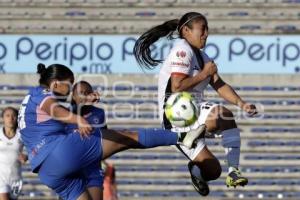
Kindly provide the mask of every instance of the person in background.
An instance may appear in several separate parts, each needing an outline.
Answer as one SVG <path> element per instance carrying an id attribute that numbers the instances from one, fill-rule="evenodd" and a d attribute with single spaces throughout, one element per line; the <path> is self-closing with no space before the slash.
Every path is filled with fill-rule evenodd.
<path id="1" fill-rule="evenodd" d="M 103 193 L 103 200 L 118 200 L 117 191 L 116 174 L 116 170 L 113 164 L 108 162 L 105 160 L 103 160 L 102 163 L 102 169 L 104 173 Z"/>
<path id="2" fill-rule="evenodd" d="M 71 111 L 76 114 L 80 113 L 81 116 L 86 115 L 89 113 L 94 113 L 91 115 L 94 119 L 93 120 L 96 126 L 102 129 L 107 129 L 107 126 L 105 116 L 105 112 L 104 110 L 93 105 L 81 105 L 89 96 L 89 95 L 93 94 L 93 89 L 91 85 L 86 81 L 80 81 L 74 84 L 72 91 Z M 103 160 L 100 165 L 102 169 L 104 177 L 103 186 L 103 200 L 118 200 L 117 193 L 116 174 L 115 166 L 114 168 L 113 164 Z"/>
<path id="3" fill-rule="evenodd" d="M 21 140 L 19 131 L 17 129 L 17 120 L 18 112 L 15 108 L 11 107 L 5 107 L 2 113 L 3 123 L 3 127 L 0 127 L 0 200 L 8 200 L 17 199 L 22 187 L 21 164 L 24 164 L 27 160 L 27 156 L 22 153 L 23 149 L 23 145 Z"/>

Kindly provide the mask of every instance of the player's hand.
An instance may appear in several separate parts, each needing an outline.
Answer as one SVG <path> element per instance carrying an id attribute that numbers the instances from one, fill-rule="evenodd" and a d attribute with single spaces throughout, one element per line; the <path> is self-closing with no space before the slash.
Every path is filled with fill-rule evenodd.
<path id="1" fill-rule="evenodd" d="M 99 102 L 100 98 L 100 93 L 96 92 L 93 92 L 86 96 L 85 100 L 85 104 L 88 105 L 93 104 Z"/>
<path id="2" fill-rule="evenodd" d="M 216 72 L 217 74 L 218 69 L 217 71 L 217 65 L 212 61 L 210 62 L 209 62 L 204 65 L 203 72 L 207 77 L 214 75 Z"/>
<path id="3" fill-rule="evenodd" d="M 28 156 L 26 154 L 20 153 L 18 157 L 18 160 L 22 163 L 20 164 L 25 164 L 28 159 Z"/>
<path id="4" fill-rule="evenodd" d="M 81 137 L 82 138 L 88 138 L 90 134 L 92 131 L 92 127 L 85 119 L 81 117 L 79 122 L 78 125 L 78 130 Z"/>
<path id="5" fill-rule="evenodd" d="M 258 112 L 256 106 L 253 104 L 248 103 L 244 103 L 241 105 L 241 109 L 251 116 L 251 117 L 257 114 Z"/>

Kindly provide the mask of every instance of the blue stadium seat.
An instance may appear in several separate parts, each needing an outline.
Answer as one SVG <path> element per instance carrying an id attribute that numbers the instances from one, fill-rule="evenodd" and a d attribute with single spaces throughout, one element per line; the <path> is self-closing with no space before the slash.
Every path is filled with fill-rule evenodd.
<path id="1" fill-rule="evenodd" d="M 68 11 L 64 14 L 67 16 L 72 17 L 84 16 L 87 14 L 85 12 L 81 11 Z"/>
<path id="2" fill-rule="evenodd" d="M 296 160 L 300 159 L 300 156 L 294 155 L 248 155 L 244 156 L 244 159 L 247 160 Z"/>
<path id="3" fill-rule="evenodd" d="M 0 90 L 13 90 L 14 88 L 14 86 L 8 85 L 0 85 Z"/>
<path id="4" fill-rule="evenodd" d="M 122 0 L 123 3 L 134 4 L 138 3 L 140 1 L 138 0 Z"/>
<path id="5" fill-rule="evenodd" d="M 297 30 L 296 26 L 292 25 L 279 25 L 275 27 L 275 30 L 278 30 L 288 32 L 292 32 Z"/>
<path id="6" fill-rule="evenodd" d="M 229 11 L 228 16 L 240 17 L 247 16 L 250 14 L 248 12 L 244 11 L 235 11 L 234 12 L 230 12 Z"/>
<path id="7" fill-rule="evenodd" d="M 271 140 L 265 141 L 257 141 L 253 140 L 255 141 L 249 141 L 248 144 L 250 146 L 299 146 L 300 144 L 300 142 L 296 141 L 269 141 Z"/>
<path id="8" fill-rule="evenodd" d="M 147 90 L 147 86 L 139 85 L 135 85 L 134 88 L 135 86 L 135 90 L 140 91 L 146 91 Z"/>
<path id="9" fill-rule="evenodd" d="M 156 114 L 148 113 L 146 114 L 140 114 L 136 117 L 139 118 L 152 119 L 156 119 L 160 117 Z"/>
<path id="10" fill-rule="evenodd" d="M 297 102 L 293 100 L 280 100 L 278 103 L 278 104 L 288 106 L 297 104 Z"/>
<path id="11" fill-rule="evenodd" d="M 129 91 L 127 90 L 132 91 L 133 90 L 132 86 L 128 86 L 122 85 L 124 86 L 118 85 L 115 86 L 110 88 L 113 90 L 118 91 Z"/>
<path id="12" fill-rule="evenodd" d="M 137 13 L 134 15 L 141 17 L 146 17 L 155 16 L 156 14 L 156 12 L 152 11 L 143 11 L 139 12 L 135 12 Z"/>
<path id="13" fill-rule="evenodd" d="M 300 0 L 282 0 L 283 3 L 296 4 L 300 3 Z"/>
<path id="14" fill-rule="evenodd" d="M 300 141 L 288 141 L 290 142 L 286 142 L 285 145 L 288 146 L 300 146 Z"/>
<path id="15" fill-rule="evenodd" d="M 152 91 L 158 91 L 158 86 L 149 86 L 148 85 L 147 90 Z"/>
<path id="16" fill-rule="evenodd" d="M 241 89 L 243 91 L 257 91 L 260 89 L 258 87 L 252 86 L 242 86 Z"/>
<path id="17" fill-rule="evenodd" d="M 259 100 L 261 101 L 257 102 L 265 105 L 276 105 L 277 103 L 277 101 L 273 100 Z"/>
<path id="18" fill-rule="evenodd" d="M 266 133 L 270 132 L 270 129 L 266 128 L 257 127 L 255 128 L 251 128 L 251 132 L 257 133 L 264 132 L 262 133 Z"/>
<path id="19" fill-rule="evenodd" d="M 14 89 L 19 90 L 29 90 L 35 87 L 31 86 L 14 86 Z"/>
<path id="20" fill-rule="evenodd" d="M 296 133 L 300 133 L 300 128 L 290 128 L 289 131 L 290 132 Z"/>
<path id="21" fill-rule="evenodd" d="M 280 88 L 280 90 L 285 91 L 294 91 L 299 90 L 299 88 L 294 86 L 283 86 L 278 88 Z"/>
<path id="22" fill-rule="evenodd" d="M 261 29 L 261 26 L 259 25 L 241 25 L 240 28 L 242 30 L 257 30 Z"/>
<path id="23" fill-rule="evenodd" d="M 278 87 L 270 86 L 263 86 L 259 88 L 261 89 L 259 90 L 266 91 L 276 91 L 280 89 Z"/>

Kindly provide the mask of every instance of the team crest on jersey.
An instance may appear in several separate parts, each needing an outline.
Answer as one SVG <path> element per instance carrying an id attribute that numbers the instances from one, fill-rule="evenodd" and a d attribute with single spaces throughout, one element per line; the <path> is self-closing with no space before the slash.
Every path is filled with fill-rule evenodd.
<path id="1" fill-rule="evenodd" d="M 43 94 L 50 94 L 51 93 L 49 89 L 43 89 L 42 93 L 43 91 Z"/>
<path id="2" fill-rule="evenodd" d="M 93 120 L 95 124 L 98 124 L 99 123 L 99 119 L 95 117 Z"/>
<path id="3" fill-rule="evenodd" d="M 177 51 L 176 54 L 177 57 L 180 58 L 185 58 L 186 56 L 186 52 L 184 51 Z"/>

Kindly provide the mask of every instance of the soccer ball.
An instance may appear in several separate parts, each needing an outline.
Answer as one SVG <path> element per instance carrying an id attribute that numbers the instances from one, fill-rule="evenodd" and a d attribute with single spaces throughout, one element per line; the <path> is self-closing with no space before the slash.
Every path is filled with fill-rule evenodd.
<path id="1" fill-rule="evenodd" d="M 166 103 L 165 104 L 165 113 L 167 118 L 173 126 L 178 127 L 186 127 L 192 125 L 198 118 L 199 114 L 199 110 L 197 105 L 193 97 L 190 93 L 186 92 L 179 92 L 173 94 L 168 98 Z"/>

